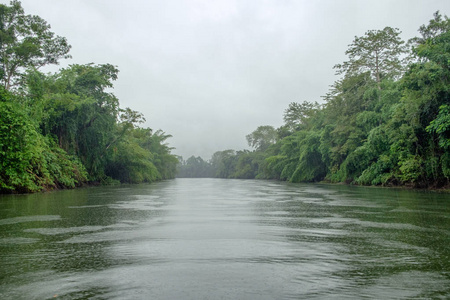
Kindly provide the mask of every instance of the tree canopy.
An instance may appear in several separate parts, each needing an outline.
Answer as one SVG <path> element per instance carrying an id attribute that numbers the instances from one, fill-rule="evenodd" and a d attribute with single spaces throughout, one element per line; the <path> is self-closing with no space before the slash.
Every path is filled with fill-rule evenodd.
<path id="1" fill-rule="evenodd" d="M 310 102 L 291 102 L 283 115 L 285 124 L 277 129 L 262 125 L 246 137 L 253 151 L 241 151 L 229 150 L 216 152 L 210 162 L 215 177 L 230 178 L 259 178 L 285 180 L 292 182 L 324 181 L 368 185 L 401 185 L 415 187 L 449 187 L 450 180 L 450 20 L 436 11 L 429 24 L 419 27 L 420 36 L 410 40 L 408 50 L 397 29 L 386 27 L 382 30 L 368 30 L 363 37 L 356 37 L 346 52 L 348 60 L 335 66 L 341 77 L 333 84 L 322 105 Z"/>
<path id="2" fill-rule="evenodd" d="M 142 114 L 129 108 L 120 108 L 119 100 L 110 90 L 118 76 L 119 71 L 117 67 L 110 64 L 71 65 L 53 74 L 43 74 L 37 69 L 47 64 L 56 64 L 60 58 L 68 58 L 69 46 L 66 39 L 55 35 L 45 21 L 37 16 L 25 15 L 19 1 L 11 1 L 10 6 L 0 5 L 0 92 L 0 192 L 31 192 L 57 188 L 71 188 L 88 183 L 105 183 L 120 182 L 137 183 L 174 178 L 178 161 L 171 153 L 172 148 L 168 146 L 166 140 L 172 136 L 160 130 L 139 127 L 145 120 Z"/>
<path id="3" fill-rule="evenodd" d="M 64 58 L 69 58 L 68 53 L 71 47 L 65 38 L 56 35 L 50 29 L 50 25 L 44 20 L 38 16 L 26 15 L 21 5 L 20 1 L 14 0 L 10 2 L 10 6 L 0 5 L 0 81 L 5 89 L 8 90 L 13 86 L 17 86 L 21 81 L 26 70 L 31 69 L 38 69 L 43 66 L 49 64 L 57 64 L 59 59 Z"/>
<path id="4" fill-rule="evenodd" d="M 376 81 L 379 89 L 381 89 L 381 79 L 387 76 L 395 77 L 400 75 L 403 70 L 401 55 L 406 54 L 408 49 L 405 46 L 405 42 L 400 39 L 400 31 L 396 28 L 386 27 L 382 30 L 368 30 L 363 37 L 356 37 L 345 53 L 350 59 L 341 64 L 334 65 L 338 74 L 343 74 L 354 75 L 366 72 L 369 72 Z"/>
<path id="5" fill-rule="evenodd" d="M 249 145 L 250 146 L 258 150 L 266 150 L 268 147 L 276 142 L 277 136 L 276 130 L 271 126 L 267 125 L 263 126 L 260 126 L 254 131 L 248 135 L 246 137 L 247 140 Z"/>

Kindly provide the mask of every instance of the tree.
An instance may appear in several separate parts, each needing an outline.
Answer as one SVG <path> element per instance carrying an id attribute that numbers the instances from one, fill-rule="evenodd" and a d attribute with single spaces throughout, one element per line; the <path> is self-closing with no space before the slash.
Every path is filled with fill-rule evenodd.
<path id="1" fill-rule="evenodd" d="M 152 153 L 152 161 L 158 170 L 161 175 L 161 179 L 170 179 L 175 177 L 177 171 L 176 168 L 178 163 L 178 159 L 173 155 L 172 156 L 171 151 L 174 148 L 169 146 L 166 140 L 172 137 L 172 135 L 166 133 L 160 129 L 153 133 L 148 127 L 147 129 L 138 129 L 144 133 L 147 132 L 150 136 L 147 138 L 142 138 L 140 145 Z"/>
<path id="2" fill-rule="evenodd" d="M 5 192 L 32 192 L 39 191 L 43 189 L 50 189 L 56 186 L 72 188 L 87 180 L 87 174 L 84 167 L 76 157 L 69 155 L 55 144 L 50 138 L 42 136 L 39 131 L 34 120 L 29 117 L 26 109 L 17 104 L 17 99 L 10 99 L 17 97 L 0 87 L 0 193 Z"/>
<path id="3" fill-rule="evenodd" d="M 178 177 L 195 178 L 202 178 L 213 177 L 213 171 L 212 166 L 209 162 L 205 161 L 200 157 L 192 156 L 185 161 L 181 158 L 180 163 Z"/>
<path id="4" fill-rule="evenodd" d="M 139 123 L 142 118 L 140 114 L 131 110 L 122 110 L 122 122 L 118 131 L 116 127 L 120 112 L 118 99 L 113 94 L 108 92 L 108 88 L 112 87 L 112 83 L 117 77 L 118 70 L 113 66 L 109 64 L 95 65 L 90 64 L 86 65 L 72 65 L 51 76 L 44 82 L 45 92 L 43 96 L 44 110 L 48 113 L 41 126 L 43 134 L 51 134 L 57 137 L 60 147 L 69 153 L 77 155 L 86 167 L 93 181 L 102 177 L 106 153 L 130 127 L 133 121 Z"/>
<path id="5" fill-rule="evenodd" d="M 113 140 L 107 145 L 105 150 L 107 150 L 126 134 L 129 131 L 133 129 L 137 128 L 137 124 L 144 123 L 145 119 L 142 113 L 133 110 L 127 107 L 127 108 L 123 109 L 119 109 L 120 113 L 119 118 L 121 122 L 118 125 L 118 132 Z"/>
<path id="6" fill-rule="evenodd" d="M 131 129 L 124 134 L 114 145 L 107 154 L 107 160 L 105 164 L 105 174 L 115 180 L 119 180 L 120 182 L 133 183 L 151 182 L 162 178 L 156 167 L 152 161 L 152 153 L 140 145 L 143 138 L 147 137 L 142 135 L 146 133 L 152 134 L 150 130 L 145 132 L 140 128 L 135 129 Z"/>
<path id="7" fill-rule="evenodd" d="M 158 129 L 154 134 L 150 128 L 141 128 L 137 125 L 145 121 L 142 114 L 129 108 L 120 109 L 118 100 L 110 90 L 113 86 L 113 81 L 117 79 L 118 69 L 111 64 L 93 65 L 72 65 L 54 74 L 44 74 L 38 69 L 47 64 L 56 64 L 60 58 L 66 58 L 70 47 L 65 39 L 54 35 L 50 30 L 50 26 L 38 16 L 25 15 L 19 1 L 13 0 L 10 6 L 0 5 L 0 192 L 33 192 L 45 189 L 62 188 L 72 188 L 88 181 L 105 182 L 117 181 L 134 183 L 147 182 L 175 177 L 176 172 L 177 158 L 170 154 L 171 148 L 164 141 L 171 136 Z"/>
<path id="8" fill-rule="evenodd" d="M 14 0 L 10 2 L 10 6 L 0 5 L 0 81 L 6 90 L 19 83 L 20 80 L 27 69 L 33 68 L 37 69 L 48 64 L 57 64 L 60 58 L 69 58 L 68 53 L 71 47 L 65 38 L 56 35 L 50 29 L 50 25 L 44 20 L 38 16 L 25 15 L 22 7 L 20 1 Z"/>
<path id="9" fill-rule="evenodd" d="M 355 74 L 369 72 L 377 82 L 379 91 L 381 88 L 381 81 L 384 76 L 391 76 L 396 77 L 400 75 L 403 69 L 400 57 L 403 54 L 407 53 L 404 43 L 399 36 L 401 32 L 397 29 L 386 27 L 382 30 L 373 30 L 367 31 L 363 37 L 355 37 L 353 43 L 349 45 L 349 49 L 344 53 L 349 56 L 349 60 L 341 64 L 334 65 L 334 68 L 338 70 L 336 74 Z"/>
<path id="10" fill-rule="evenodd" d="M 230 150 L 219 151 L 215 152 L 212 156 L 211 160 L 211 164 L 214 172 L 214 176 L 220 178 L 231 178 L 234 173 L 236 169 L 237 159 L 236 151 L 229 149 Z"/>
<path id="11" fill-rule="evenodd" d="M 259 151 L 263 151 L 267 149 L 268 147 L 276 142 L 277 138 L 277 132 L 272 126 L 266 125 L 264 126 L 260 126 L 254 131 L 250 134 L 246 136 L 249 145 Z"/>
<path id="12" fill-rule="evenodd" d="M 305 101 L 302 103 L 292 102 L 284 112 L 283 119 L 285 123 L 290 129 L 295 130 L 298 126 L 306 124 L 308 119 L 318 110 L 320 106 L 317 102 L 312 103 Z"/>
<path id="13" fill-rule="evenodd" d="M 438 10 L 433 15 L 433 19 L 430 20 L 428 25 L 424 25 L 420 26 L 419 30 L 418 30 L 422 37 L 418 37 L 412 38 L 409 42 L 415 43 L 416 45 L 421 44 L 425 44 L 428 39 L 434 38 L 439 35 L 446 32 L 450 31 L 450 19 L 446 16 L 442 16 Z"/>

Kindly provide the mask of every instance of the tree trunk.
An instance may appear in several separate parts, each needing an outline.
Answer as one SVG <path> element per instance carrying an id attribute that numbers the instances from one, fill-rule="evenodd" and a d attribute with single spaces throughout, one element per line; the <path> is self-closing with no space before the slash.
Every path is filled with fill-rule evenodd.
<path id="1" fill-rule="evenodd" d="M 376 78 L 378 89 L 379 90 L 381 90 L 381 82 L 379 70 L 379 57 L 378 52 L 376 49 L 375 54 L 376 62 L 375 60 L 376 66 L 375 65 L 376 69 Z"/>

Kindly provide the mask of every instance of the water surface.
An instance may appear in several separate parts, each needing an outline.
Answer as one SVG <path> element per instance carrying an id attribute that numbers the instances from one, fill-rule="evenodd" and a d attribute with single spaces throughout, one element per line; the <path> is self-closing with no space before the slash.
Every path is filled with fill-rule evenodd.
<path id="1" fill-rule="evenodd" d="M 446 194 L 389 189 L 354 187 L 334 185 L 294 184 L 266 181 L 206 179 L 178 179 L 149 185 L 133 185 L 89 188 L 30 195 L 0 196 L 0 299 L 307 299 L 450 299 L 450 196 Z"/>

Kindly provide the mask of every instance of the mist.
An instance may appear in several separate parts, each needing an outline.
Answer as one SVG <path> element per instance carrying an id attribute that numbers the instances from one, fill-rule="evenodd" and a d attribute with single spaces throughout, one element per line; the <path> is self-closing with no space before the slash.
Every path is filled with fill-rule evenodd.
<path id="1" fill-rule="evenodd" d="M 143 126 L 162 130 L 173 136 L 168 142 L 174 148 L 173 153 L 187 158 L 192 155 L 208 159 L 216 151 L 228 149 L 249 149 L 245 136 L 261 125 L 282 126 L 284 111 L 291 102 L 320 101 L 337 78 L 333 66 L 346 60 L 345 51 L 355 36 L 362 36 L 367 30 L 382 29 L 387 26 L 400 28 L 404 40 L 417 36 L 418 28 L 429 21 L 438 9 L 444 16 L 450 12 L 450 2 L 445 0 L 425 1 L 413 0 L 391 1 L 333 1 L 208 1 L 204 0 L 184 1 L 141 1 L 71 0 L 65 1 L 39 0 L 22 0 L 26 14 L 38 15 L 48 22 L 56 34 L 67 38 L 72 47 L 71 54 L 73 58 L 62 62 L 57 68 L 51 67 L 44 70 L 50 72 L 70 64 L 109 63 L 119 67 L 120 73 L 112 92 L 119 98 L 122 107 L 129 107 L 144 114 L 146 121 Z"/>

